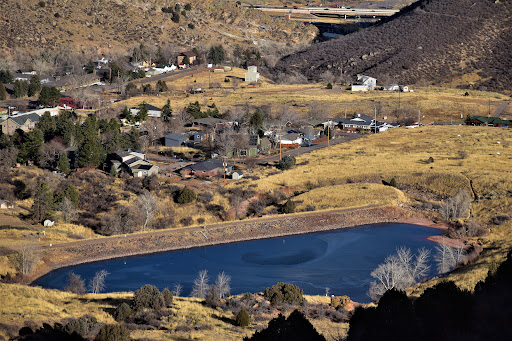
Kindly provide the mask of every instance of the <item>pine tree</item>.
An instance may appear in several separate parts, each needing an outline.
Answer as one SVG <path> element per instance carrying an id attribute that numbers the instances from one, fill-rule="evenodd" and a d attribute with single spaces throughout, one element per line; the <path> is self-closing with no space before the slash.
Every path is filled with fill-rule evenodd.
<path id="1" fill-rule="evenodd" d="M 166 104 L 163 106 L 162 111 L 162 117 L 165 122 L 169 121 L 172 116 L 172 112 L 173 112 L 170 104 L 170 100 L 168 99 Z"/>
<path id="2" fill-rule="evenodd" d="M 135 120 L 141 123 L 145 121 L 147 119 L 148 115 L 148 107 L 147 103 L 143 102 L 144 103 L 139 104 L 138 108 L 139 110 L 135 116 Z"/>
<path id="3" fill-rule="evenodd" d="M 63 197 L 68 198 L 73 204 L 76 208 L 79 204 L 79 194 L 78 190 L 75 186 L 71 185 L 69 185 L 63 193 Z"/>
<path id="4" fill-rule="evenodd" d="M 66 153 L 67 152 L 62 152 L 62 153 L 59 158 L 58 164 L 58 168 L 61 172 L 65 174 L 69 174 L 70 172 L 70 161 Z"/>
<path id="5" fill-rule="evenodd" d="M 32 131 L 24 135 L 23 140 L 24 140 L 21 146 L 20 151 L 18 155 L 18 162 L 22 163 L 26 163 L 27 161 L 31 160 L 37 163 L 39 160 L 39 151 L 43 144 L 44 138 L 43 133 L 37 128 Z"/>
<path id="6" fill-rule="evenodd" d="M 40 92 L 42 87 L 41 84 L 40 79 L 38 75 L 34 75 L 31 79 L 28 88 L 28 96 L 32 97 L 33 96 Z"/>
<path id="7" fill-rule="evenodd" d="M 79 149 L 78 162 L 80 167 L 99 167 L 104 160 L 105 156 L 105 151 L 103 147 L 98 140 L 97 136 L 88 134 L 90 135 L 86 135 L 80 148 Z"/>
<path id="8" fill-rule="evenodd" d="M 40 105 L 45 106 L 49 106 L 50 96 L 50 90 L 49 88 L 45 86 L 46 87 L 42 87 L 41 91 L 40 91 L 38 100 Z"/>
<path id="9" fill-rule="evenodd" d="M 38 127 L 43 133 L 45 141 L 49 141 L 55 137 L 55 133 L 57 128 L 55 118 L 51 116 L 51 115 L 47 110 L 41 117 L 38 123 Z"/>
<path id="10" fill-rule="evenodd" d="M 28 84 L 26 81 L 22 81 L 16 80 L 14 83 L 14 97 L 17 98 L 22 98 L 27 96 L 28 88 Z"/>
<path id="11" fill-rule="evenodd" d="M 0 82 L 0 100 L 6 100 L 7 98 L 7 93 L 5 88 L 3 84 L 3 83 Z"/>
<path id="12" fill-rule="evenodd" d="M 73 121 L 71 117 L 71 113 L 67 111 L 62 111 L 57 118 L 56 121 L 55 135 L 61 136 L 68 145 L 72 145 L 72 141 L 76 134 L 76 128 Z"/>
<path id="13" fill-rule="evenodd" d="M 54 201 L 53 193 L 50 188 L 46 182 L 42 182 L 39 186 L 37 190 L 34 198 L 34 202 L 31 208 L 32 219 L 37 222 L 41 222 L 46 219 L 51 219 L 52 217 Z"/>
<path id="14" fill-rule="evenodd" d="M 189 104 L 185 109 L 187 113 L 194 117 L 196 119 L 204 117 L 206 117 L 201 111 L 201 107 L 198 101 L 196 101 L 189 103 Z"/>
<path id="15" fill-rule="evenodd" d="M 263 116 L 260 110 L 256 110 L 250 119 L 250 126 L 257 130 L 258 129 L 260 129 L 263 125 Z"/>

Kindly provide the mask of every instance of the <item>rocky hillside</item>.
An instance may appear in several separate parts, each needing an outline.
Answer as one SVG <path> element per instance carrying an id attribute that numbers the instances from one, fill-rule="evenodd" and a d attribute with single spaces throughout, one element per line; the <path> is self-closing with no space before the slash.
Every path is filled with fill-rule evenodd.
<path id="1" fill-rule="evenodd" d="M 432 82 L 439 84 L 445 83 L 462 86 L 484 87 L 497 90 L 512 90 L 512 0 L 420 0 L 385 22 L 350 35 L 313 46 L 284 58 L 277 65 L 276 72 L 301 73 L 312 79 L 318 80 L 327 69 L 339 76 L 342 70 L 348 80 L 359 72 L 379 78 L 383 82 L 394 80 L 401 83 Z"/>
<path id="2" fill-rule="evenodd" d="M 316 35 L 316 31 L 301 24 L 271 17 L 259 11 L 240 8 L 235 1 L 221 0 L 186 0 L 180 1 L 158 0 L 9 0 L 0 2 L 0 49 L 12 51 L 17 48 L 31 49 L 36 48 L 57 48 L 68 47 L 81 49 L 93 47 L 101 51 L 121 47 L 134 46 L 142 42 L 146 44 L 155 43 L 159 44 L 174 43 L 186 47 L 208 45 L 221 43 L 228 47 L 236 44 L 267 47 L 308 44 Z M 177 2 L 180 6 L 178 10 L 179 19 L 173 18 Z M 185 4 L 190 4 L 190 8 L 186 9 Z"/>

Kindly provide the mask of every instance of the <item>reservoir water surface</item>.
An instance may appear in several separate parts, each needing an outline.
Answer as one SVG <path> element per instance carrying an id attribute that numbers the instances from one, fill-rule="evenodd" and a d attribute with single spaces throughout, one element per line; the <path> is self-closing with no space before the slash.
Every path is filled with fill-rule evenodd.
<path id="1" fill-rule="evenodd" d="M 363 225 L 359 227 L 283 237 L 257 240 L 122 258 L 84 264 L 55 270 L 35 281 L 34 285 L 50 288 L 65 289 L 70 271 L 78 274 L 88 282 L 98 270 L 106 269 L 110 273 L 106 279 L 106 292 L 133 291 L 145 284 L 152 284 L 162 289 L 166 287 L 172 289 L 175 283 L 180 283 L 183 287 L 181 297 L 190 294 L 194 279 L 200 270 L 207 269 L 211 284 L 218 274 L 223 271 L 231 277 L 231 293 L 259 292 L 278 282 L 292 283 L 302 288 L 305 294 L 325 294 L 325 288 L 329 287 L 329 293 L 336 295 L 347 295 L 357 302 L 370 302 L 369 298 L 366 294 L 372 280 L 370 273 L 389 255 L 395 253 L 398 247 L 403 246 L 410 248 L 413 252 L 422 247 L 432 250 L 430 259 L 432 259 L 435 244 L 425 237 L 441 234 L 437 230 L 417 225 L 390 223 L 386 224 Z M 435 265 L 431 263 L 431 275 L 434 275 Z"/>

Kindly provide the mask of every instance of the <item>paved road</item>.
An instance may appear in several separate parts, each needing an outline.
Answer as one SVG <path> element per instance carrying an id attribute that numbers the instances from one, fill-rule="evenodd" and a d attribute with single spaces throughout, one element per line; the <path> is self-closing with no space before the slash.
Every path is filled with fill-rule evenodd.
<path id="1" fill-rule="evenodd" d="M 493 117 L 499 117 L 502 113 L 507 107 L 511 102 L 506 102 L 497 107 L 493 115 Z"/>

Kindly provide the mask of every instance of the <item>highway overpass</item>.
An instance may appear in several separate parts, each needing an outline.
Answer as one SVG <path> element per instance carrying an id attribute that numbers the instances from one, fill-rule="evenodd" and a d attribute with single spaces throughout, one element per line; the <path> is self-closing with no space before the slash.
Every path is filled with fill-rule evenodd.
<path id="1" fill-rule="evenodd" d="M 244 7 L 257 9 L 266 12 L 282 13 L 287 14 L 307 14 L 322 17 L 334 17 L 345 18 L 350 17 L 373 18 L 379 18 L 391 16 L 399 11 L 394 9 L 374 9 L 352 8 L 349 9 L 345 8 L 317 7 L 285 7 L 263 6 L 253 6 L 247 5 Z"/>

